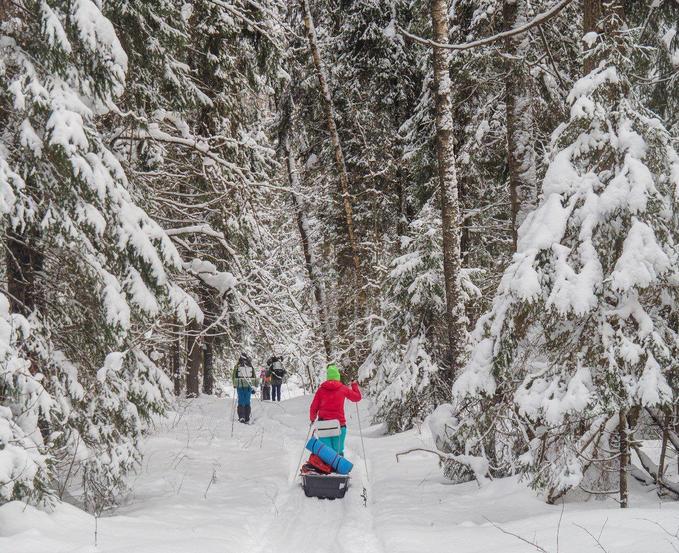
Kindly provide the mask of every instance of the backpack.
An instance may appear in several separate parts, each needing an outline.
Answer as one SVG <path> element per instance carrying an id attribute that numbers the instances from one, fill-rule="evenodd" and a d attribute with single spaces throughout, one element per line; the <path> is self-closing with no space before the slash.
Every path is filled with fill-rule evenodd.
<path id="1" fill-rule="evenodd" d="M 310 465 L 318 472 L 322 474 L 329 474 L 334 471 L 331 466 L 324 462 L 321 458 L 314 454 L 309 456 L 308 464 Z"/>
<path id="2" fill-rule="evenodd" d="M 282 366 L 281 360 L 277 360 L 272 364 L 271 373 L 274 379 L 282 381 L 286 373 L 285 369 Z"/>
<path id="3" fill-rule="evenodd" d="M 253 378 L 253 372 L 254 372 L 252 367 L 247 365 L 240 365 L 238 368 L 238 378 L 242 378 L 246 379 Z"/>

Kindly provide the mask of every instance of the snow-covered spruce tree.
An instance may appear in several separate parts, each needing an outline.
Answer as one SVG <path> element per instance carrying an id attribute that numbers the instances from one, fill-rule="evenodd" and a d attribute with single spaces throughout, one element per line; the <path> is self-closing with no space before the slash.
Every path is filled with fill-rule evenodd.
<path id="1" fill-rule="evenodd" d="M 632 2 L 627 8 L 627 14 L 632 26 L 640 26 L 645 29 L 639 36 L 641 43 L 635 59 L 638 69 L 632 80 L 639 96 L 645 100 L 647 104 L 664 122 L 670 133 L 676 137 L 679 133 L 679 3 L 665 0 L 649 7 L 646 2 Z"/>
<path id="2" fill-rule="evenodd" d="M 61 494 L 75 478 L 82 478 L 84 499 L 94 510 L 106 505 L 123 486 L 125 475 L 139 459 L 137 442 L 150 415 L 165 408 L 169 381 L 136 344 L 146 321 L 170 306 L 182 316 L 201 317 L 197 304 L 171 280 L 171 272 L 181 268 L 181 258 L 166 233 L 133 201 L 123 167 L 105 144 L 96 125 L 124 90 L 127 59 L 112 25 L 92 0 L 63 1 L 28 0 L 3 6 L 0 47 L 3 61 L 0 90 L 2 129 L 0 133 L 0 180 L 6 251 L 7 294 L 13 310 L 28 318 L 32 332 L 18 343 L 24 357 L 30 360 L 29 373 L 45 390 L 42 401 L 23 408 L 36 383 L 2 395 L 2 402 L 53 469 L 51 477 L 64 477 L 58 484 Z M 15 487 L 15 494 L 30 497 L 30 486 Z"/>
<path id="3" fill-rule="evenodd" d="M 602 15 L 604 33 L 587 33 L 588 56 L 597 60 L 594 70 L 575 84 L 569 96 L 570 120 L 554 132 L 549 167 L 543 183 L 541 203 L 520 228 L 518 251 L 502 280 L 491 310 L 477 324 L 472 358 L 454 386 L 457 402 L 447 423 L 436 428 L 441 447 L 486 456 L 498 475 L 521 469 L 551 502 L 576 486 L 591 491 L 608 490 L 618 482 L 612 470 L 621 465 L 621 478 L 626 468 L 626 444 L 641 407 L 669 407 L 674 394 L 666 380 L 677 371 L 679 312 L 679 276 L 677 269 L 679 159 L 664 124 L 641 105 L 631 86 L 633 45 L 640 31 L 626 27 L 616 4 L 606 1 Z"/>
<path id="4" fill-rule="evenodd" d="M 442 378 L 447 338 L 445 326 L 441 324 L 445 310 L 445 295 L 441 268 L 443 260 L 440 211 L 433 196 L 409 225 L 408 234 L 402 237 L 402 255 L 394 259 L 389 276 L 385 279 L 381 323 L 375 323 L 372 351 L 361 369 L 361 378 L 367 380 L 370 375 L 369 388 L 378 408 L 376 418 L 385 422 L 390 432 L 402 431 L 411 427 L 415 421 L 421 420 L 439 404 L 448 400 L 448 388 Z M 464 303 L 472 303 L 481 294 L 470 278 L 470 270 L 463 269 L 460 277 Z"/>
<path id="5" fill-rule="evenodd" d="M 49 410 L 51 399 L 39 381 L 31 373 L 31 362 L 21 350 L 20 342 L 30 333 L 30 324 L 21 314 L 10 313 L 10 302 L 4 294 L 0 294 L 0 503 L 16 498 L 45 495 L 49 487 L 49 474 L 46 457 L 35 445 L 34 441 L 24 428 L 34 428 L 40 412 Z"/>
<path id="6" fill-rule="evenodd" d="M 282 40 L 273 5 L 267 11 L 245 3 L 198 1 L 185 4 L 120 0 L 125 6 L 125 17 L 113 9 L 110 16 L 119 22 L 121 41 L 134 44 L 128 85 L 142 99 L 135 111 L 134 97 L 130 108 L 123 109 L 115 134 L 117 151 L 153 217 L 161 222 L 186 261 L 182 285 L 192 292 L 206 316 L 203 325 L 167 318 L 156 340 L 175 377 L 175 390 L 179 394 L 186 383 L 188 395 L 198 395 L 202 368 L 203 392 L 211 393 L 211 364 L 223 365 L 220 355 L 233 358 L 233 350 L 258 344 L 265 350 L 278 332 L 272 329 L 266 314 L 256 306 L 261 303 L 271 307 L 271 282 L 278 282 L 264 266 L 275 244 L 270 227 L 282 219 L 277 211 L 283 194 L 269 189 L 275 177 L 274 151 L 269 142 L 271 115 L 266 106 L 280 77 L 278 70 Z M 286 310 L 285 294 L 276 297 L 275 309 Z M 294 331 L 279 340 L 294 342 Z M 170 20 L 158 30 L 159 21 Z M 140 42 L 138 33 L 150 38 Z M 132 109 L 135 118 L 125 116 Z"/>

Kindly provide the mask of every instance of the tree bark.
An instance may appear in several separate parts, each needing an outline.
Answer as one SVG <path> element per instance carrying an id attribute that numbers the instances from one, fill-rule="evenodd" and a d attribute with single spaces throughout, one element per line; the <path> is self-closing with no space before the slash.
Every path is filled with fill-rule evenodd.
<path id="1" fill-rule="evenodd" d="M 535 167 L 533 98 L 531 80 L 526 63 L 529 34 L 523 34 L 505 39 L 505 45 L 509 60 L 505 83 L 506 121 L 507 144 L 513 244 L 515 252 L 517 247 L 517 233 L 527 214 L 535 205 L 537 193 Z M 510 30 L 527 22 L 527 0 L 504 0 L 503 11 L 505 30 Z"/>
<path id="2" fill-rule="evenodd" d="M 174 390 L 175 396 L 180 396 L 182 391 L 182 386 L 183 382 L 181 364 L 181 339 L 178 337 L 173 340 L 172 346 L 172 361 L 171 359 L 172 367 L 172 371 L 174 383 Z M 174 327 L 178 330 L 179 324 L 175 318 L 175 323 Z"/>
<path id="3" fill-rule="evenodd" d="M 619 413 L 619 425 L 618 429 L 619 439 L 619 486 L 620 508 L 628 508 L 628 475 L 629 453 L 629 442 L 627 418 L 625 409 L 621 409 Z"/>
<path id="4" fill-rule="evenodd" d="M 6 247 L 7 287 L 11 311 L 25 316 L 29 315 L 44 302 L 40 291 L 39 276 L 43 269 L 44 257 L 37 245 L 37 237 L 27 232 L 19 232 L 9 229 L 6 233 Z"/>
<path id="5" fill-rule="evenodd" d="M 662 492 L 662 485 L 664 476 L 665 468 L 666 455 L 669 438 L 669 427 L 671 420 L 671 415 L 669 410 L 665 415 L 664 424 L 662 428 L 662 435 L 660 459 L 659 460 L 657 477 L 659 486 L 658 490 L 659 496 Z"/>
<path id="6" fill-rule="evenodd" d="M 609 37 L 620 31 L 621 24 L 625 21 L 625 8 L 622 0 L 585 0 L 583 7 L 583 28 L 584 34 L 592 32 L 599 34 L 606 33 Z M 598 55 L 594 55 L 586 49 L 583 64 L 583 71 L 585 76 L 595 69 L 605 56 L 604 52 L 598 52 Z"/>
<path id="7" fill-rule="evenodd" d="M 199 386 L 199 378 L 201 365 L 202 355 L 200 344 L 198 338 L 198 332 L 199 328 L 198 324 L 193 320 L 189 326 L 189 331 L 187 335 L 187 362 L 188 366 L 187 373 L 187 383 L 186 387 L 187 391 L 186 396 L 190 398 L 198 397 L 200 389 Z"/>
<path id="8" fill-rule="evenodd" d="M 583 7 L 583 35 L 592 32 L 601 32 L 600 24 L 602 16 L 602 0 L 585 0 Z M 584 56 L 583 69 L 584 76 L 588 74 L 597 66 L 599 60 L 590 55 Z"/>
<path id="9" fill-rule="evenodd" d="M 11 312 L 21 314 L 27 317 L 35 311 L 44 314 L 45 300 L 40 282 L 44 266 L 44 256 L 39 245 L 39 236 L 37 231 L 31 230 L 20 232 L 9 229 L 6 232 L 5 251 L 7 287 Z M 41 410 L 38 416 L 37 425 L 46 443 L 51 432 L 49 423 L 45 413 Z M 39 372 L 38 358 L 33 353 L 29 353 L 31 375 Z M 0 385 L 0 398 L 4 394 Z"/>
<path id="10" fill-rule="evenodd" d="M 349 179 L 342 147 L 335 119 L 335 110 L 324 67 L 308 0 L 300 0 L 304 16 L 304 23 L 308 42 L 321 92 L 321 98 L 326 119 L 326 123 L 334 151 L 335 163 L 339 178 L 340 192 L 342 199 L 348 243 L 351 255 L 356 287 L 358 292 L 357 298 L 358 302 L 358 311 L 362 313 L 365 303 L 365 290 L 363 284 L 360 256 L 353 219 L 353 209 L 350 192 Z"/>
<path id="11" fill-rule="evenodd" d="M 460 242 L 460 215 L 455 153 L 454 154 L 451 90 L 448 50 L 434 46 L 433 51 L 436 142 L 442 223 L 444 279 L 446 300 L 446 320 L 448 333 L 448 371 L 445 379 L 451 383 L 462 366 L 466 330 L 465 311 L 460 286 L 461 255 Z M 446 0 L 432 0 L 431 12 L 434 42 L 441 43 L 448 43 L 448 8 Z"/>
<path id="12" fill-rule="evenodd" d="M 204 394 L 212 395 L 214 390 L 213 360 L 214 358 L 214 336 L 207 335 L 204 337 L 203 356 L 203 379 L 202 390 Z"/>

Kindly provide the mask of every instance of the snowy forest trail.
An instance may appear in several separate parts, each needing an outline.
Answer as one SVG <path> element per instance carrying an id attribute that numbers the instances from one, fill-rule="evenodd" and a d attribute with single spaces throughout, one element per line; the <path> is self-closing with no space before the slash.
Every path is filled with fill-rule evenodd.
<path id="1" fill-rule="evenodd" d="M 528 545 L 516 537 L 503 533 L 492 524 L 539 544 L 551 553 L 574 553 L 602 551 L 587 531 L 598 537 L 608 553 L 661 553 L 674 551 L 679 541 L 671 536 L 676 529 L 679 511 L 675 503 L 661 503 L 646 489 L 633 489 L 633 508 L 622 512 L 613 501 L 572 502 L 562 506 L 548 506 L 513 478 L 495 481 L 479 489 L 475 482 L 453 486 L 443 478 L 435 455 L 417 452 L 396 460 L 395 453 L 414 447 L 433 447 L 425 426 L 397 435 L 385 436 L 381 426 L 368 426 L 368 403 L 360 403 L 370 481 L 366 479 L 355 407 L 347 403 L 348 439 L 346 456 L 353 461 L 352 484 L 344 499 L 332 501 L 305 497 L 295 473 L 308 428 L 309 395 L 274 403 L 254 401 L 252 425 L 236 424 L 231 437 L 231 399 L 203 398 L 179 404 L 169 418 L 161 420 L 145 444 L 143 465 L 131 483 L 133 492 L 118 510 L 97 520 L 97 544 L 95 548 L 95 518 L 74 507 L 62 503 L 49 515 L 15 501 L 0 507 L 0 550 L 4 553 L 223 553 L 414 553 L 425 550 L 429 553 L 526 553 Z M 362 489 L 365 482 L 368 500 L 364 507 Z"/>

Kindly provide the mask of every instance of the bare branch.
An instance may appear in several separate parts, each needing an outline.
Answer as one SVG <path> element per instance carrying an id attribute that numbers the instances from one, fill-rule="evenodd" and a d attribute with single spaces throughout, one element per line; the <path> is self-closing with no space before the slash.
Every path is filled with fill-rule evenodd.
<path id="1" fill-rule="evenodd" d="M 494 527 L 503 533 L 509 535 L 518 539 L 529 545 L 533 546 L 537 550 L 543 553 L 549 553 L 547 550 L 540 546 L 538 544 L 527 539 L 518 534 L 508 531 L 498 525 L 486 517 L 482 517 Z"/>
<path id="2" fill-rule="evenodd" d="M 584 531 L 594 540 L 597 545 L 604 553 L 608 553 L 608 552 L 603 546 L 601 543 L 600 538 L 603 531 L 603 526 L 605 526 L 607 520 L 606 520 L 603 525 L 598 537 L 592 534 L 588 529 L 583 526 L 576 523 L 574 523 L 574 526 L 578 527 Z"/>
<path id="3" fill-rule="evenodd" d="M 452 50 L 461 51 L 467 50 L 486 45 L 514 36 L 524 33 L 536 26 L 544 24 L 563 10 L 563 9 L 574 0 L 561 0 L 555 6 L 539 15 L 530 21 L 523 25 L 507 31 L 502 32 L 486 38 L 467 43 L 455 44 L 446 44 L 437 42 L 414 35 L 399 26 L 396 26 L 397 31 L 406 37 L 416 42 L 427 46 Z"/>

